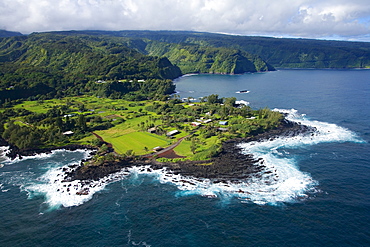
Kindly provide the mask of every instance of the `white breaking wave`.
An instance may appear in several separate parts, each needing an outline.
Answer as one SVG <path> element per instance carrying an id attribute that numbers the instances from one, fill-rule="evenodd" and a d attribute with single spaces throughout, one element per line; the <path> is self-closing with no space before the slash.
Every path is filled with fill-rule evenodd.
<path id="1" fill-rule="evenodd" d="M 35 172 L 30 168 L 26 171 L 16 171 L 3 173 L 4 181 L 7 185 L 19 186 L 22 191 L 28 192 L 29 198 L 31 198 L 36 195 L 41 195 L 45 196 L 46 200 L 50 207 L 55 207 L 59 205 L 68 206 L 74 205 L 74 201 L 77 203 L 87 201 L 85 197 L 77 198 L 80 200 L 74 200 L 67 197 L 63 194 L 66 190 L 71 190 L 73 185 L 74 190 L 82 186 L 78 184 L 72 183 L 68 184 L 63 182 L 66 170 L 68 172 L 69 167 L 58 168 L 60 164 L 53 162 L 48 162 L 46 167 L 41 167 L 41 169 L 48 171 L 40 177 L 35 177 Z M 61 149 L 62 150 L 54 150 L 50 153 L 46 154 L 39 154 L 32 156 L 25 156 L 21 159 L 17 158 L 13 160 L 8 159 L 4 164 L 7 165 L 11 165 L 28 160 L 44 160 L 49 159 L 58 154 L 68 152 L 72 153 L 77 152 L 83 152 L 83 159 L 89 158 L 91 151 L 81 150 L 70 151 Z M 9 190 L 2 190 L 3 193 Z M 56 193 L 53 192 L 54 188 Z M 67 187 L 71 185 L 71 188 Z M 65 170 L 61 169 L 65 168 Z M 4 187 L 3 183 L 2 187 Z"/>
<path id="2" fill-rule="evenodd" d="M 307 138 L 299 140 L 305 144 L 311 145 L 315 144 L 329 142 L 353 142 L 362 143 L 363 141 L 353 132 L 343 127 L 339 126 L 335 124 L 323 122 L 315 120 L 311 120 L 307 118 L 305 114 L 299 114 L 297 110 L 293 109 L 288 110 L 284 109 L 274 109 L 274 111 L 279 111 L 279 112 L 287 114 L 286 117 L 288 120 L 302 124 L 308 126 L 315 127 L 318 133 L 315 136 L 315 138 Z"/>
<path id="3" fill-rule="evenodd" d="M 5 153 L 3 158 L 5 159 L 2 163 L 6 165 L 10 164 L 15 163 L 22 161 L 29 160 L 41 160 L 48 159 L 55 155 L 56 154 L 64 152 L 85 152 L 85 156 L 84 159 L 86 159 L 91 151 L 88 151 L 80 149 L 73 151 L 62 149 L 55 149 L 57 150 L 53 150 L 49 153 L 43 153 L 37 154 L 30 156 L 22 156 L 20 159 L 18 155 L 15 159 L 11 159 L 5 156 Z M 8 150 L 10 148 L 8 147 L 4 150 Z M 7 151 L 5 152 L 11 152 L 9 151 L 11 150 Z"/>
<path id="4" fill-rule="evenodd" d="M 299 148 L 306 145 L 313 145 L 326 142 L 361 142 L 357 135 L 351 131 L 337 125 L 324 122 L 308 120 L 304 114 L 298 114 L 298 111 L 294 109 L 289 110 L 275 109 L 277 111 L 287 114 L 286 118 L 291 121 L 316 128 L 316 132 L 308 135 L 300 135 L 292 137 L 280 137 L 272 140 L 244 143 L 239 145 L 243 150 L 243 152 L 251 154 L 256 158 L 262 158 L 266 171 L 261 175 L 263 176 L 247 186 L 246 190 L 251 196 L 245 198 L 254 202 L 275 204 L 281 202 L 286 202 L 293 201 L 301 197 L 307 197 L 309 193 L 314 191 L 318 182 L 312 179 L 310 175 L 299 170 L 294 157 L 289 157 L 289 153 L 283 149 L 288 148 Z"/>
<path id="5" fill-rule="evenodd" d="M 46 203 L 52 208 L 56 208 L 61 205 L 65 207 L 78 206 L 90 200 L 95 193 L 104 189 L 107 184 L 121 179 L 129 175 L 130 173 L 126 171 L 122 171 L 103 178 L 98 181 L 88 181 L 88 182 L 77 180 L 71 181 L 65 180 L 66 173 L 73 170 L 68 166 L 62 166 L 64 167 L 51 169 L 40 178 L 40 183 L 33 184 L 25 188 L 31 195 L 36 194 L 43 194 L 46 199 Z"/>
<path id="6" fill-rule="evenodd" d="M 235 105 L 236 104 L 242 105 L 241 104 L 248 106 L 250 103 L 250 102 L 243 100 L 238 100 L 240 101 L 235 101 Z"/>
<path id="7" fill-rule="evenodd" d="M 191 73 L 193 74 L 186 74 L 181 76 L 180 79 L 181 77 L 185 77 L 196 76 L 200 74 Z"/>
<path id="8" fill-rule="evenodd" d="M 3 162 L 4 163 L 11 161 L 10 160 L 6 155 L 7 154 L 10 152 L 10 147 L 8 146 L 0 146 L 0 168 L 4 166 Z"/>

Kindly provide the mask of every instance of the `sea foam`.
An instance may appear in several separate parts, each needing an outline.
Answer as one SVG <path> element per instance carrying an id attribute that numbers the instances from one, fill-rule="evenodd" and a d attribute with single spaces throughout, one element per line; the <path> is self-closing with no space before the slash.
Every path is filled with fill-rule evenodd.
<path id="1" fill-rule="evenodd" d="M 97 181 L 83 181 L 77 180 L 71 181 L 65 180 L 66 173 L 72 171 L 73 168 L 66 166 L 51 169 L 39 178 L 40 182 L 30 185 L 25 188 L 32 196 L 40 194 L 44 195 L 46 203 L 52 208 L 57 208 L 61 205 L 65 207 L 78 206 L 90 200 L 95 193 L 104 189 L 106 185 L 112 182 L 120 180 L 130 174 L 126 171 L 122 171 L 105 177 Z"/>

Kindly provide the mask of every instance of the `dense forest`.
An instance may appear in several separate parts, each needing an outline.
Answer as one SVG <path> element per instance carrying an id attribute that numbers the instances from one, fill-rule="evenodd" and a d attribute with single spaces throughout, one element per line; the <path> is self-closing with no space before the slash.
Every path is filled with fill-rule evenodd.
<path id="1" fill-rule="evenodd" d="M 1 103 L 17 99 L 42 99 L 87 94 L 92 94 L 117 97 L 132 93 L 151 95 L 172 93 L 174 89 L 171 80 L 178 77 L 182 74 L 180 69 L 172 64 L 167 58 L 163 57 L 145 55 L 117 41 L 105 37 L 85 36 L 70 36 L 50 34 L 33 34 L 26 36 L 19 36 L 0 39 L 0 97 Z M 99 86 L 94 84 L 98 82 Z"/>

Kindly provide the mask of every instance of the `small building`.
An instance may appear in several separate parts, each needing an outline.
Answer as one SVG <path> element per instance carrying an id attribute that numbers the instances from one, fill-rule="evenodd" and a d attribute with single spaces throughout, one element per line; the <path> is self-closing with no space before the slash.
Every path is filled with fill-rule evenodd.
<path id="1" fill-rule="evenodd" d="M 208 123 L 212 122 L 214 120 L 210 119 L 206 119 L 208 120 L 203 120 L 203 123 L 207 124 Z"/>
<path id="2" fill-rule="evenodd" d="M 192 122 L 191 125 L 195 127 L 198 127 L 202 125 L 200 122 Z"/>
<path id="3" fill-rule="evenodd" d="M 219 124 L 222 125 L 228 125 L 228 121 L 220 121 Z"/>
<path id="4" fill-rule="evenodd" d="M 220 128 L 222 127 L 216 129 L 219 131 L 225 132 L 229 130 L 228 128 Z"/>
<path id="5" fill-rule="evenodd" d="M 253 116 L 246 119 L 251 119 L 252 120 L 257 118 Z"/>
<path id="6" fill-rule="evenodd" d="M 162 150 L 165 149 L 159 146 L 156 147 L 155 146 L 152 150 L 155 152 L 157 152 Z"/>
<path id="7" fill-rule="evenodd" d="M 65 135 L 72 135 L 75 133 L 72 131 L 67 131 L 61 134 Z"/>
<path id="8" fill-rule="evenodd" d="M 180 133 L 181 132 L 177 130 L 173 130 L 169 132 L 165 135 L 169 136 L 173 136 Z"/>
<path id="9" fill-rule="evenodd" d="M 107 82 L 103 80 L 99 80 L 95 82 L 99 84 L 101 83 L 105 83 Z"/>
<path id="10" fill-rule="evenodd" d="M 147 131 L 150 133 L 155 133 L 157 129 L 156 127 L 152 127 L 154 128 L 149 128 Z"/>

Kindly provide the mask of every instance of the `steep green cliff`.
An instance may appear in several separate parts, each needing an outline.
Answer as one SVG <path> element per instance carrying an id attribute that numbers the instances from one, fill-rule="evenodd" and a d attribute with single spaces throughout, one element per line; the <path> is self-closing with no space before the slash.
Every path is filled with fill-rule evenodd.
<path id="1" fill-rule="evenodd" d="M 130 31 L 69 31 L 67 32 L 54 32 L 54 34 L 60 34 L 74 36 L 78 36 L 89 35 L 97 37 L 105 37 L 135 49 L 141 53 L 155 56 L 166 57 L 174 64 L 180 67 L 182 73 L 213 73 L 238 74 L 248 72 L 267 71 L 274 70 L 273 67 L 258 56 L 230 46 L 216 47 L 197 39 L 192 39 L 191 43 L 183 33 L 187 34 L 192 32 L 170 32 Z"/>
<path id="2" fill-rule="evenodd" d="M 149 41 L 146 50 L 150 55 L 165 56 L 174 64 L 180 67 L 183 73 L 210 73 L 233 74 L 239 74 L 247 72 L 267 71 L 275 69 L 256 55 L 252 55 L 236 49 L 231 49 L 222 47 L 218 48 L 189 44 L 170 44 L 161 42 Z"/>

